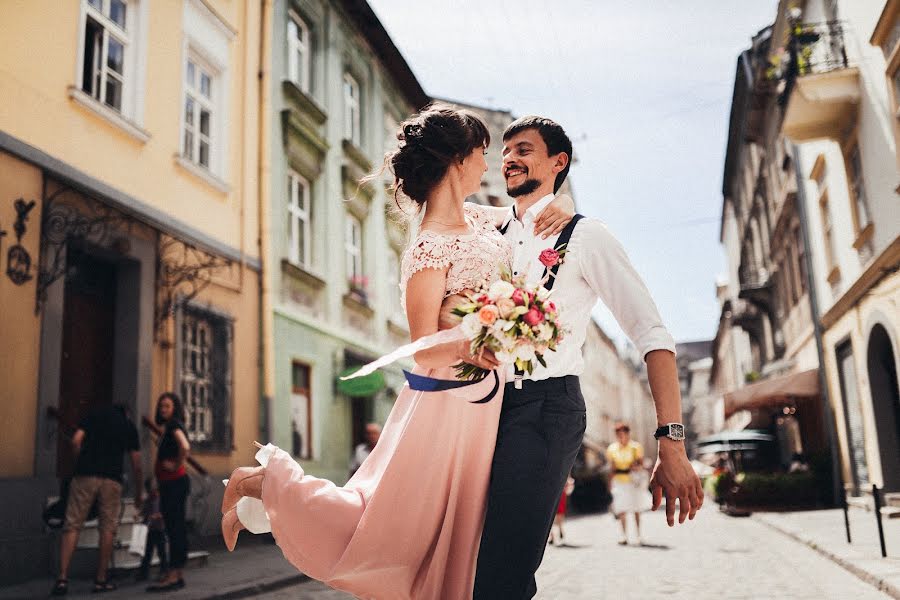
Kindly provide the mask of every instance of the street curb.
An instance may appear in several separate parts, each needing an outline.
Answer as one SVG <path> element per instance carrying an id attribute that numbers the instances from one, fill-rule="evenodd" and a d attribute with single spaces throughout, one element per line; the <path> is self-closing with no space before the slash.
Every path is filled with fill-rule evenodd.
<path id="1" fill-rule="evenodd" d="M 236 600 L 250 597 L 298 584 L 310 580 L 310 578 L 304 574 L 298 572 L 293 574 L 275 578 L 260 582 L 249 582 L 221 590 L 207 596 L 198 597 L 196 600 Z"/>
<path id="2" fill-rule="evenodd" d="M 812 549 L 856 576 L 861 580 L 871 585 L 880 591 L 885 593 L 895 599 L 900 600 L 900 588 L 889 582 L 883 578 L 873 574 L 864 569 L 857 566 L 851 561 L 846 559 L 811 540 L 806 539 L 794 532 L 769 521 L 763 517 L 752 515 L 753 520 L 766 526 Z"/>

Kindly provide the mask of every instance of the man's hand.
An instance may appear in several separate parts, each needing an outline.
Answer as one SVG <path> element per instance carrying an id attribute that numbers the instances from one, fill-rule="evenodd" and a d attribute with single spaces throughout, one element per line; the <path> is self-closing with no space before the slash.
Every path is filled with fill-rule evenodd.
<path id="1" fill-rule="evenodd" d="M 546 239 L 552 235 L 559 234 L 572 219 L 575 213 L 575 206 L 574 201 L 568 194 L 563 194 L 556 198 L 536 216 L 534 224 L 534 235 L 542 235 L 542 239 Z"/>
<path id="2" fill-rule="evenodd" d="M 678 522 L 683 524 L 686 518 L 693 519 L 702 505 L 704 496 L 701 483 L 687 458 L 683 442 L 676 442 L 663 437 L 660 441 L 659 456 L 651 478 L 651 489 L 653 497 L 653 511 L 657 510 L 661 504 L 664 495 L 666 499 L 666 513 L 669 526 L 675 526 L 675 501 L 679 502 L 680 509 Z"/>

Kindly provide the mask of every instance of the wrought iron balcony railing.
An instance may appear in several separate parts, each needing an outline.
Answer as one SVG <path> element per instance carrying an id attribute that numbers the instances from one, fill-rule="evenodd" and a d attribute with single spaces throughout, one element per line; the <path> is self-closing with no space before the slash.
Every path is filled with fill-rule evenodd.
<path id="1" fill-rule="evenodd" d="M 792 25 L 786 47 L 781 49 L 772 56 L 770 66 L 766 72 L 767 78 L 771 80 L 784 79 L 790 84 L 795 77 L 824 73 L 847 68 L 851 66 L 845 39 L 849 31 L 847 25 L 839 20 L 819 23 L 797 23 Z"/>

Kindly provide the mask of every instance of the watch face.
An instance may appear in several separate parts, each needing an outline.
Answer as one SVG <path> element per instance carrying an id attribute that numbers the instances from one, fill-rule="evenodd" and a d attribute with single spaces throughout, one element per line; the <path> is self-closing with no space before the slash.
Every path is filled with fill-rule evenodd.
<path id="1" fill-rule="evenodd" d="M 670 424 L 670 430 L 669 437 L 676 439 L 684 439 L 685 430 L 683 424 Z"/>

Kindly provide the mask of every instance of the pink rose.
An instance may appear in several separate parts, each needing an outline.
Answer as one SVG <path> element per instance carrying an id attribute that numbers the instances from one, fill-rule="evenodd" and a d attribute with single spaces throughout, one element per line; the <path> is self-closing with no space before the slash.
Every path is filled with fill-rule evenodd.
<path id="1" fill-rule="evenodd" d="M 549 313 L 556 313 L 557 309 L 555 305 L 552 301 L 547 301 L 544 305 L 545 310 Z"/>
<path id="2" fill-rule="evenodd" d="M 482 304 L 487 303 L 489 299 L 487 295 L 483 294 L 477 298 L 477 302 Z"/>
<path id="3" fill-rule="evenodd" d="M 511 299 L 506 298 L 502 298 L 497 300 L 496 305 L 499 309 L 500 315 L 503 319 L 507 319 L 511 316 L 514 309 L 516 305 Z"/>
<path id="4" fill-rule="evenodd" d="M 481 308 L 478 313 L 479 320 L 482 325 L 489 326 L 493 324 L 497 319 L 499 315 L 499 309 L 493 305 L 486 305 Z"/>
<path id="5" fill-rule="evenodd" d="M 556 265 L 559 262 L 560 256 L 559 252 L 551 248 L 547 248 L 541 252 L 539 256 L 539 260 L 545 267 L 549 268 Z"/>
<path id="6" fill-rule="evenodd" d="M 536 308 L 531 308 L 523 317 L 524 322 L 532 327 L 537 325 L 543 321 L 543 314 Z"/>
<path id="7" fill-rule="evenodd" d="M 517 306 L 524 306 L 526 297 L 522 290 L 517 288 L 512 294 L 511 298 Z"/>

